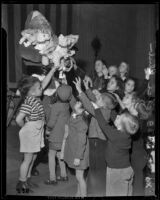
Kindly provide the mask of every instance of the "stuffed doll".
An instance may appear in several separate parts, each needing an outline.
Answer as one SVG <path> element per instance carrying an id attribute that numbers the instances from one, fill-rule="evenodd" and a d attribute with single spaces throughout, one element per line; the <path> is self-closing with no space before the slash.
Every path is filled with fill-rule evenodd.
<path id="1" fill-rule="evenodd" d="M 70 57 L 75 54 L 75 51 L 70 49 L 75 45 L 75 44 L 78 40 L 79 36 L 77 35 L 73 35 L 63 36 L 61 33 L 59 37 L 58 37 L 54 34 L 50 25 L 43 15 L 40 12 L 36 11 L 32 11 L 27 18 L 25 25 L 25 30 L 21 31 L 22 37 L 19 42 L 19 44 L 24 44 L 25 47 L 29 47 L 30 45 L 34 46 L 35 49 L 39 51 L 39 52 L 42 56 L 42 60 L 41 61 L 44 66 L 50 65 L 48 64 L 53 62 L 56 67 L 60 64 L 60 59 L 63 58 L 67 59 L 66 58 Z"/>

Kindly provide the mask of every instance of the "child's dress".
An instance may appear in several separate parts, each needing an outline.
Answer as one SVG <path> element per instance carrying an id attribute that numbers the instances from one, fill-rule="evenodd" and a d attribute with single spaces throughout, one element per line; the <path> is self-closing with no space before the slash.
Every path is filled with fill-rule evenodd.
<path id="1" fill-rule="evenodd" d="M 20 141 L 20 152 L 26 152 L 30 153 L 39 152 L 42 147 L 44 147 L 44 135 L 43 137 L 44 131 L 44 120 L 45 118 L 44 111 L 42 103 L 40 99 L 33 96 L 27 96 L 24 102 L 21 106 L 19 112 L 21 112 L 27 114 L 25 118 L 25 122 L 24 126 L 20 129 L 19 135 Z"/>
<path id="2" fill-rule="evenodd" d="M 66 141 L 64 152 L 64 160 L 68 165 L 70 168 L 79 169 L 83 169 L 83 170 L 89 167 L 89 144 L 88 139 L 86 134 L 87 134 L 88 127 L 86 123 L 83 118 L 84 117 L 80 115 L 78 116 L 71 116 L 71 117 L 68 124 L 69 129 L 69 133 L 67 138 Z M 80 164 L 79 166 L 75 166 L 74 164 L 74 160 L 75 158 L 80 159 Z"/>

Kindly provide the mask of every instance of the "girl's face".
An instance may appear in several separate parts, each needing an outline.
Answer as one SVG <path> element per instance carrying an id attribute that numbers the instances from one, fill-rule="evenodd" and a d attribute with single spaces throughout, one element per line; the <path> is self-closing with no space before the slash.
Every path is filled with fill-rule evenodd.
<path id="1" fill-rule="evenodd" d="M 75 109 L 76 114 L 81 114 L 84 110 L 83 106 L 82 108 L 82 103 L 79 101 L 77 101 L 74 106 L 74 111 Z"/>
<path id="2" fill-rule="evenodd" d="M 128 95 L 125 95 L 122 101 L 123 105 L 124 103 L 125 108 L 130 108 L 130 107 L 132 104 L 133 103 L 132 96 L 131 94 L 126 94 Z"/>
<path id="3" fill-rule="evenodd" d="M 118 70 L 116 66 L 111 66 L 108 68 L 108 72 L 111 77 L 114 75 L 117 75 L 118 74 Z"/>
<path id="4" fill-rule="evenodd" d="M 101 60 L 97 60 L 95 63 L 95 70 L 97 73 L 102 72 L 103 66 L 103 64 Z"/>
<path id="5" fill-rule="evenodd" d="M 126 73 L 128 71 L 128 67 L 127 63 L 123 62 L 122 62 L 119 67 L 119 72 L 122 73 Z"/>
<path id="6" fill-rule="evenodd" d="M 117 90 L 118 88 L 117 83 L 117 79 L 116 81 L 115 77 L 114 77 L 110 78 L 110 79 L 107 85 L 107 90 L 111 92 L 113 92 Z"/>
<path id="7" fill-rule="evenodd" d="M 125 84 L 125 92 L 129 94 L 133 92 L 135 87 L 135 82 L 132 80 L 128 80 Z"/>
<path id="8" fill-rule="evenodd" d="M 43 90 L 40 82 L 36 82 L 30 89 L 28 93 L 28 95 L 34 95 L 32 96 L 40 97 L 42 94 L 42 90 Z"/>

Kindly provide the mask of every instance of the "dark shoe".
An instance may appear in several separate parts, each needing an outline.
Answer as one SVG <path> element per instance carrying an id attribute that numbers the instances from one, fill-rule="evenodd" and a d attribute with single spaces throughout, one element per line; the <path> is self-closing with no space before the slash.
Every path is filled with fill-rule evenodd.
<path id="1" fill-rule="evenodd" d="M 28 178 L 27 181 L 28 186 L 31 188 L 38 188 L 39 187 L 38 184 L 35 183 L 31 181 L 31 178 Z"/>
<path id="2" fill-rule="evenodd" d="M 57 181 L 68 181 L 68 176 L 65 177 L 59 176 L 57 177 Z"/>
<path id="3" fill-rule="evenodd" d="M 44 182 L 46 185 L 56 185 L 57 183 L 57 181 L 55 180 L 49 180 L 49 179 Z"/>
<path id="4" fill-rule="evenodd" d="M 34 176 L 39 176 L 39 171 L 35 168 L 33 168 L 31 172 L 31 175 Z"/>
<path id="5" fill-rule="evenodd" d="M 28 182 L 19 181 L 16 186 L 16 191 L 19 193 L 30 193 L 31 192 L 32 194 L 33 191 L 29 189 L 29 187 L 27 183 Z"/>

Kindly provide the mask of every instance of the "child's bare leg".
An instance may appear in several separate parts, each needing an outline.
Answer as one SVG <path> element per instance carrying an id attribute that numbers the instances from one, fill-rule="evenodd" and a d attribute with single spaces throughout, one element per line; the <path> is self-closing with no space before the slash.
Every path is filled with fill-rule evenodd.
<path id="1" fill-rule="evenodd" d="M 27 176 L 31 162 L 33 157 L 33 153 L 24 153 L 24 159 L 22 163 L 21 162 L 20 171 L 20 175 L 19 180 L 22 181 L 26 181 L 27 180 Z"/>
<path id="2" fill-rule="evenodd" d="M 27 178 L 30 178 L 31 176 L 31 171 L 35 160 L 37 156 L 37 154 L 33 154 L 33 157 L 30 165 L 29 168 L 27 176 Z"/>
<path id="3" fill-rule="evenodd" d="M 61 178 L 62 177 L 67 177 L 66 166 L 65 162 L 62 160 L 60 160 L 60 151 L 58 151 L 57 154 L 58 160 L 60 167 Z"/>
<path id="4" fill-rule="evenodd" d="M 86 197 L 87 195 L 87 188 L 86 183 L 84 177 L 84 170 L 76 170 L 76 177 L 80 187 L 79 186 L 80 190 L 80 196 L 82 197 Z"/>
<path id="5" fill-rule="evenodd" d="M 76 197 L 80 197 L 81 193 L 80 195 L 80 188 L 79 181 L 77 185 L 77 190 Z"/>
<path id="6" fill-rule="evenodd" d="M 55 150 L 49 149 L 48 157 L 49 159 L 49 168 L 50 176 L 50 180 L 56 180 L 55 167 L 56 169 L 56 159 L 55 161 L 56 151 Z"/>

